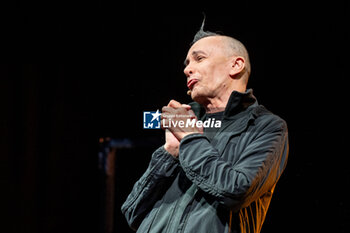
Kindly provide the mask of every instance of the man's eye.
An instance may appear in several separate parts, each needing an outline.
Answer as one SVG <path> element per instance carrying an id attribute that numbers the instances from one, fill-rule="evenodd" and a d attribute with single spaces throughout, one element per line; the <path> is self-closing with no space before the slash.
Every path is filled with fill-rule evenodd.
<path id="1" fill-rule="evenodd" d="M 200 61 L 204 59 L 204 57 L 202 56 L 198 56 L 197 59 L 197 61 Z"/>

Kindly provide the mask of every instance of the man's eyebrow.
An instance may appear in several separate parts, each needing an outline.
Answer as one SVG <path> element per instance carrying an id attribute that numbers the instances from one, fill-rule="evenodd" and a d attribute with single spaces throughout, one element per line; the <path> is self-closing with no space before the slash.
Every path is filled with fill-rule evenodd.
<path id="1" fill-rule="evenodd" d="M 199 54 L 203 54 L 206 55 L 206 53 L 205 52 L 201 50 L 196 50 L 198 51 L 193 51 L 191 54 L 191 56 L 195 57 L 196 56 Z M 189 60 L 187 57 L 184 62 L 184 65 L 187 66 L 189 62 Z"/>

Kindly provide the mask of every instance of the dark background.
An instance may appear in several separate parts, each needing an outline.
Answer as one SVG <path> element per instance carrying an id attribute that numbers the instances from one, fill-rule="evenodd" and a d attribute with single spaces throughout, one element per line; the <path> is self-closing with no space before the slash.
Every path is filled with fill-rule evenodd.
<path id="1" fill-rule="evenodd" d="M 153 5 L 126 4 L 104 1 L 64 2 L 34 2 L 16 1 L 1 10 L 7 13 L 1 21 L 2 55 L 8 62 L 0 65 L 1 131 L 1 171 L 3 179 L 1 204 L 2 220 L 0 231 L 15 233 L 98 232 L 100 221 L 100 183 L 97 167 L 98 142 L 100 137 L 127 138 L 138 143 L 147 140 L 148 144 L 121 151 L 117 160 L 116 207 L 117 211 L 115 232 L 126 232 L 126 223 L 119 210 L 133 184 L 146 168 L 151 152 L 163 143 L 163 131 L 142 129 L 142 111 L 158 110 L 172 98 L 185 103 L 190 101 L 186 89 L 183 62 L 193 36 L 200 26 L 203 10 L 207 14 L 206 30 L 223 32 L 242 41 L 250 53 L 252 73 L 249 85 L 260 103 L 287 121 L 289 127 L 290 155 L 288 166 L 277 187 L 262 232 L 344 232 L 349 228 L 350 208 L 348 203 L 350 176 L 347 160 L 348 126 L 347 102 L 349 25 L 348 20 L 349 10 L 347 1 L 307 4 L 303 2 L 257 4 L 233 2 L 229 5 L 216 3 L 190 9 L 188 5 L 181 6 L 169 3 L 163 6 Z"/>

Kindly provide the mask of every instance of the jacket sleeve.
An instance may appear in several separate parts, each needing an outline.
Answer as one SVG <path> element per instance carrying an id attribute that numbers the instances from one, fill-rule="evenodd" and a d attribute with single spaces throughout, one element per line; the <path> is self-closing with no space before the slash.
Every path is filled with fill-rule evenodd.
<path id="1" fill-rule="evenodd" d="M 144 218 L 148 213 L 156 202 L 161 199 L 164 193 L 171 183 L 176 173 L 178 165 L 178 160 L 169 154 L 162 146 L 155 151 L 152 155 L 152 157 L 148 167 L 146 171 L 140 179 L 135 183 L 131 192 L 124 203 L 121 208 L 122 213 L 124 214 L 130 227 L 135 230 L 138 228 Z"/>
<path id="2" fill-rule="evenodd" d="M 205 136 L 200 134 L 194 134 L 185 136 L 180 144 L 179 161 L 188 178 L 198 186 L 203 191 L 213 196 L 221 203 L 233 210 L 248 206 L 251 202 L 272 188 L 279 178 L 286 164 L 288 152 L 287 126 L 283 120 L 274 118 L 275 119 L 254 128 L 249 134 L 249 136 L 245 135 L 245 139 L 239 143 L 242 148 L 240 154 L 234 154 L 234 151 L 230 151 L 230 158 L 236 157 L 229 162 L 221 158 L 217 150 L 213 147 Z"/>

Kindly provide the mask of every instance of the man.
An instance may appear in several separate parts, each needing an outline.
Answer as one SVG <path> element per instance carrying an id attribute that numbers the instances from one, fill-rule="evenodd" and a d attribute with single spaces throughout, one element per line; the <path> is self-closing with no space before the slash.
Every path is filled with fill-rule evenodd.
<path id="1" fill-rule="evenodd" d="M 234 38 L 203 31 L 203 25 L 196 35 L 186 58 L 184 71 L 191 97 L 195 102 L 188 105 L 172 100 L 162 110 L 162 123 L 166 136 L 165 144 L 153 153 L 148 169 L 136 184 L 122 207 L 122 211 L 131 227 L 138 232 L 189 232 L 193 233 L 240 232 L 260 232 L 276 184 L 286 165 L 288 153 L 287 125 L 282 119 L 268 111 L 258 103 L 251 90 L 245 90 L 250 73 L 250 64 L 248 54 L 243 44 Z M 214 118 L 221 121 L 220 128 L 204 128 L 194 124 L 170 124 L 174 122 L 186 121 L 186 118 L 192 121 Z"/>

